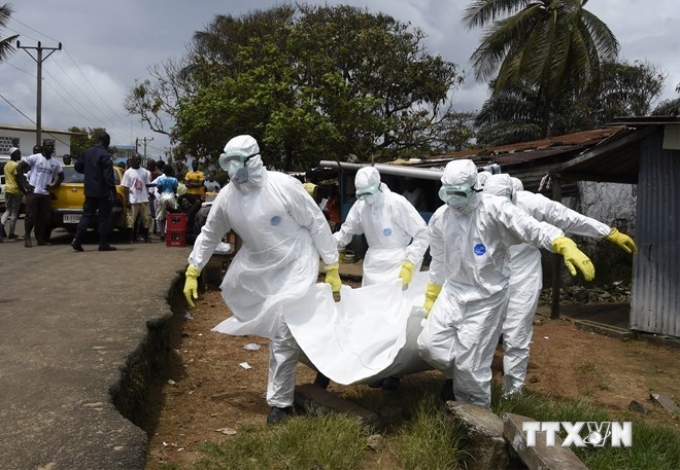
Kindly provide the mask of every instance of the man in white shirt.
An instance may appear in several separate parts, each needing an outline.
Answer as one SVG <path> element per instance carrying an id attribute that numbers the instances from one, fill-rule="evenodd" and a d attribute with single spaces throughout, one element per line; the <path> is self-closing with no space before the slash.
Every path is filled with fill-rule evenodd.
<path id="1" fill-rule="evenodd" d="M 129 243 L 133 242 L 135 220 L 139 214 L 142 230 L 141 234 L 145 242 L 150 243 L 149 230 L 153 222 L 150 211 L 149 204 L 149 195 L 148 190 L 151 185 L 150 177 L 151 173 L 147 170 L 140 167 L 141 159 L 136 155 L 131 158 L 131 167 L 125 171 L 121 185 L 127 189 L 128 199 L 129 204 L 127 212 L 127 234 Z"/>
<path id="2" fill-rule="evenodd" d="M 20 187 L 26 196 L 25 239 L 25 247 L 32 247 L 31 233 L 35 227 L 35 234 L 38 245 L 50 245 L 45 236 L 50 225 L 52 212 L 50 190 L 56 189 L 64 179 L 64 174 L 61 164 L 51 156 L 54 152 L 54 140 L 45 140 L 42 147 L 42 152 L 31 155 L 22 160 L 17 167 L 17 179 L 20 183 Z M 30 174 L 27 182 L 25 174 L 29 170 Z"/>

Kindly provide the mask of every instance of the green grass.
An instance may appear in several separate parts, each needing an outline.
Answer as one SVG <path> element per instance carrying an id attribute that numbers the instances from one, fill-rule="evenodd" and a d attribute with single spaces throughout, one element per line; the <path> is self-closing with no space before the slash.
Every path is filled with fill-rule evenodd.
<path id="1" fill-rule="evenodd" d="M 641 419 L 627 415 L 613 416 L 603 409 L 581 401 L 531 394 L 509 400 L 494 402 L 494 412 L 501 416 L 505 411 L 531 417 L 538 421 L 596 422 L 609 421 L 633 421 L 633 445 L 629 448 L 617 448 L 606 446 L 601 448 L 587 447 L 571 447 L 577 456 L 592 470 L 680 470 L 680 431 L 668 427 L 664 425 L 647 422 Z"/>
<path id="2" fill-rule="evenodd" d="M 311 416 L 300 416 L 273 427 L 253 427 L 249 430 L 221 443 L 205 443 L 201 449 L 203 457 L 193 468 L 197 470 L 210 470 L 311 469 L 343 470 L 358 467 L 361 462 L 369 433 L 356 419 L 343 415 L 320 414 Z"/>
<path id="3" fill-rule="evenodd" d="M 431 376 L 408 377 L 396 393 L 347 387 L 344 397 L 380 415 L 382 427 L 378 429 L 366 429 L 354 418 L 344 415 L 323 414 L 300 416 L 273 427 L 264 424 L 239 427 L 237 435 L 217 443 L 205 443 L 201 449 L 201 459 L 190 470 L 322 469 L 329 470 L 388 468 L 414 470 L 458 469 L 466 451 L 464 434 L 447 417 L 438 399 L 442 380 Z M 499 390 L 494 388 L 492 410 L 500 416 L 508 412 L 530 417 L 538 421 L 633 421 L 633 444 L 631 448 L 594 447 L 572 448 L 591 470 L 680 470 L 680 431 L 627 416 L 611 416 L 606 410 L 581 401 L 537 394 L 529 394 L 501 401 Z M 383 438 L 378 449 L 370 449 L 367 445 L 370 434 L 380 434 Z M 171 464 L 162 470 L 187 470 Z"/>

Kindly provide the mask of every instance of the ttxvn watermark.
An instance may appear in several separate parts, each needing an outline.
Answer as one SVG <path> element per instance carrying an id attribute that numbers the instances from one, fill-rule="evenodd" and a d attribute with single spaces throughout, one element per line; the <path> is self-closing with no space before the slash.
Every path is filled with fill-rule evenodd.
<path id="1" fill-rule="evenodd" d="M 557 444 L 555 438 L 562 431 L 566 432 L 566 437 L 562 442 L 561 446 L 566 447 L 573 445 L 580 447 L 592 446 L 597 447 L 605 447 L 608 442 L 611 447 L 632 447 L 632 422 L 534 422 L 530 421 L 522 423 L 522 430 L 526 436 L 526 442 L 528 447 L 536 446 L 537 432 L 545 432 L 546 447 L 553 447 Z"/>

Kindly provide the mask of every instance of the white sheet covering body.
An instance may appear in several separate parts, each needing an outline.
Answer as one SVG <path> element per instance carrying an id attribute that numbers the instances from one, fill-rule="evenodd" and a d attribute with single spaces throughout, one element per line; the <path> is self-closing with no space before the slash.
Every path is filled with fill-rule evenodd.
<path id="1" fill-rule="evenodd" d="M 307 294 L 290 302 L 285 316 L 286 322 L 304 354 L 299 360 L 321 372 L 335 382 L 345 385 L 370 382 L 376 379 L 396 375 L 400 376 L 432 369 L 418 354 L 416 340 L 422 328 L 424 292 L 428 277 L 427 272 L 416 273 L 407 290 L 403 290 L 401 280 L 395 279 L 390 282 L 354 289 L 343 285 L 340 302 L 334 302 L 329 285 L 317 283 Z M 315 310 L 308 310 L 307 305 L 313 305 Z"/>

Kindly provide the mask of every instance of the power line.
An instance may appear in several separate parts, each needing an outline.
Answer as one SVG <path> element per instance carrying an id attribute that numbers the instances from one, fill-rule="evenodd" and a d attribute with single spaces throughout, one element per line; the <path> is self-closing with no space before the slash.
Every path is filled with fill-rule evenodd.
<path id="1" fill-rule="evenodd" d="M 113 119 L 109 118 L 89 97 L 82 89 L 82 87 L 78 87 L 68 73 L 57 63 L 57 65 L 61 70 L 74 85 L 92 105 L 96 110 L 104 116 L 106 120 L 110 120 L 112 124 L 116 120 L 127 126 L 128 122 L 126 119 L 121 117 L 104 99 L 88 78 L 83 72 L 79 66 L 70 54 L 68 50 L 64 46 L 63 51 L 83 77 L 90 87 L 113 115 Z M 12 19 L 32 31 L 40 35 L 53 40 L 57 40 L 33 28 L 19 20 L 13 16 Z M 31 37 L 18 31 L 12 30 L 18 34 L 23 35 L 30 38 Z M 99 119 L 95 119 L 97 122 Z M 79 103 L 80 106 L 83 106 Z"/>
<path id="2" fill-rule="evenodd" d="M 34 78 L 36 77 L 33 73 L 26 71 L 15 66 L 8 62 L 4 62 L 4 64 L 8 65 L 13 68 L 30 76 Z"/>
<path id="3" fill-rule="evenodd" d="M 1 94 L 0 93 L 0 98 L 1 98 L 5 101 L 14 109 L 28 120 L 28 121 L 37 126 L 36 122 L 35 122 L 8 100 Z M 45 131 L 45 133 L 61 143 L 66 146 L 70 148 L 70 144 L 67 143 L 62 140 L 57 136 L 48 131 Z"/>
<path id="4" fill-rule="evenodd" d="M 36 118 L 36 128 L 37 133 L 36 140 L 36 144 L 40 145 L 42 141 L 41 138 L 41 118 L 42 96 L 42 63 L 46 60 L 56 51 L 62 49 L 62 45 L 59 41 L 58 47 L 42 47 L 40 40 L 36 46 L 22 46 L 18 40 L 16 48 L 20 49 L 24 49 L 31 58 L 33 58 L 36 63 L 38 68 L 37 77 L 37 95 Z M 28 50 L 35 50 L 38 56 L 34 57 Z M 43 50 L 51 51 L 44 57 L 42 56 Z"/>
<path id="5" fill-rule="evenodd" d="M 5 101 L 14 109 L 27 119 L 32 123 L 35 124 L 35 122 L 29 117 L 25 114 L 19 109 L 15 106 L 7 99 L 1 94 L 0 93 L 0 98 L 1 98 Z"/>
<path id="6" fill-rule="evenodd" d="M 51 37 L 39 31 L 38 31 L 17 19 L 14 15 L 13 16 L 12 14 L 11 19 L 17 22 L 30 30 L 55 42 L 59 42 L 58 40 Z M 37 39 L 31 38 L 27 35 L 26 36 L 33 40 L 38 41 Z"/>
<path id="7" fill-rule="evenodd" d="M 56 90 L 48 81 L 43 82 L 52 89 L 67 105 L 77 113 L 88 123 L 91 119 L 87 117 L 83 114 L 77 109 Z M 82 105 L 75 100 L 72 95 L 65 90 L 66 92 L 73 100 L 75 102 L 82 106 Z M 96 117 L 95 120 L 96 122 Z"/>
<path id="8" fill-rule="evenodd" d="M 86 112 L 90 113 L 90 110 L 74 97 L 53 75 L 46 71 L 47 75 L 54 79 L 54 82 L 60 86 L 64 92 L 70 96 L 73 101 L 86 110 Z M 90 116 L 94 117 L 94 122 L 102 120 L 96 117 L 93 112 Z M 97 108 L 91 100 L 89 101 L 93 106 L 95 110 L 99 111 L 101 114 L 101 110 Z M 104 116 L 105 120 L 109 120 L 108 115 L 107 117 L 103 112 L 101 116 Z M 71 80 L 76 89 L 79 89 L 77 85 Z M 76 109 L 68 102 L 72 109 Z M 87 95 L 83 93 L 83 94 L 87 99 Z M 50 82 L 45 81 L 46 84 Z"/>
<path id="9" fill-rule="evenodd" d="M 104 99 L 96 88 L 92 84 L 88 78 L 85 75 L 80 68 L 73 59 L 67 50 L 64 48 L 66 55 L 70 58 L 74 65 L 84 78 L 93 90 L 101 100 L 117 118 L 121 120 L 126 126 L 128 123 L 117 114 Z"/>

